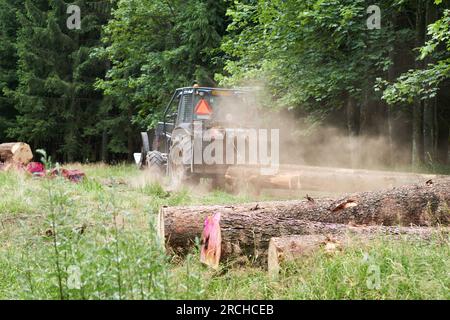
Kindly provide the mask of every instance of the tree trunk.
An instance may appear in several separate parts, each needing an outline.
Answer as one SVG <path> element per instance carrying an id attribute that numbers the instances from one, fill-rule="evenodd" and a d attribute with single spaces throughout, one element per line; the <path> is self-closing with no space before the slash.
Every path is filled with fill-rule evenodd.
<path id="1" fill-rule="evenodd" d="M 424 118 L 423 113 L 423 103 L 420 99 L 416 99 L 414 103 L 413 110 L 413 119 L 412 142 L 412 165 L 416 167 L 423 163 L 424 159 L 424 139 L 423 141 L 424 133 L 423 122 Z M 423 46 L 425 41 L 426 26 L 425 23 L 425 8 L 424 4 L 422 0 L 417 0 L 416 21 L 416 42 L 415 46 L 418 48 Z M 423 62 L 420 60 L 416 60 L 415 65 L 415 69 L 423 69 Z"/>
<path id="2" fill-rule="evenodd" d="M 363 91 L 363 100 L 361 107 L 359 124 L 359 140 L 358 157 L 359 163 L 364 165 L 373 163 L 379 165 L 386 166 L 390 165 L 390 149 L 388 144 L 389 142 L 388 125 L 388 115 L 386 106 L 379 98 L 373 88 L 373 83 L 366 85 Z M 374 147 L 367 147 L 373 144 L 384 148 L 377 153 L 373 153 Z"/>
<path id="3" fill-rule="evenodd" d="M 395 105 L 390 106 L 389 123 L 393 149 L 392 158 L 394 166 L 399 167 L 409 166 L 412 162 L 412 118 L 413 113 L 411 112 L 413 108 L 411 104 L 405 103 L 400 103 Z M 388 71 L 388 78 L 389 82 L 396 82 L 398 77 L 402 74 L 415 67 L 415 56 L 412 50 L 415 46 L 415 41 L 411 41 L 403 37 L 398 37 L 393 43 L 392 50 L 390 51 L 389 56 L 392 63 Z M 412 27 L 409 12 L 404 11 L 400 13 L 394 13 L 391 18 L 392 24 L 396 30 L 409 29 Z"/>
<path id="4" fill-rule="evenodd" d="M 133 129 L 133 125 L 131 124 L 131 120 L 133 116 L 133 108 L 130 106 L 128 109 L 128 118 L 130 123 L 128 127 L 127 138 L 128 160 L 129 162 L 134 161 L 134 157 L 133 155 L 136 150 L 134 148 L 134 144 L 135 138 L 134 140 L 135 133 Z"/>
<path id="5" fill-rule="evenodd" d="M 434 144 L 435 144 L 434 140 L 435 120 L 434 122 L 435 114 L 435 99 L 425 101 L 424 114 L 423 129 L 424 143 L 424 147 L 425 163 L 432 164 L 435 158 L 434 149 Z"/>
<path id="6" fill-rule="evenodd" d="M 108 137 L 107 132 L 105 129 L 102 131 L 101 150 L 101 158 L 102 162 L 107 163 L 108 161 Z"/>
<path id="7" fill-rule="evenodd" d="M 413 133 L 412 142 L 413 140 L 412 147 L 412 166 L 416 167 L 423 163 L 424 159 L 424 143 L 423 134 L 424 130 L 422 125 L 423 121 L 423 103 L 418 100 L 414 103 L 413 116 Z"/>
<path id="8" fill-rule="evenodd" d="M 286 189 L 300 189 L 310 191 L 351 192 L 371 191 L 401 186 L 438 178 L 437 175 L 394 172 L 370 170 L 335 168 L 292 165 L 291 165 L 280 165 L 277 175 L 271 176 L 261 176 L 260 169 L 235 166 L 229 168 L 225 176 L 228 185 L 232 186 L 234 190 L 238 190 L 243 187 L 244 191 L 247 187 L 275 189 L 279 188 Z"/>
<path id="9" fill-rule="evenodd" d="M 438 150 L 437 157 L 438 162 L 442 165 L 448 165 L 449 161 L 449 153 L 450 129 L 449 122 L 440 121 L 439 124 L 437 147 Z"/>
<path id="10" fill-rule="evenodd" d="M 129 131 L 127 137 L 127 151 L 128 149 L 127 157 L 127 161 L 130 162 L 133 160 L 133 136 L 131 131 Z"/>
<path id="11" fill-rule="evenodd" d="M 440 90 L 437 97 L 438 111 L 438 119 L 437 123 L 438 127 L 437 138 L 437 159 L 440 164 L 444 165 L 448 164 L 449 149 L 450 137 L 450 81 L 446 81 L 441 85 Z"/>
<path id="12" fill-rule="evenodd" d="M 376 129 L 377 129 L 376 124 L 376 116 L 375 111 L 376 111 L 373 107 L 373 103 L 369 95 L 370 90 L 371 86 L 370 87 L 367 83 L 362 90 L 362 96 L 363 94 L 362 101 L 360 111 L 360 128 L 359 132 L 361 136 L 372 136 L 377 134 Z"/>
<path id="13" fill-rule="evenodd" d="M 424 149 L 425 163 L 431 164 L 434 162 L 436 155 L 435 149 L 436 145 L 436 133 L 437 129 L 436 120 L 436 99 L 434 98 L 429 100 L 425 101 L 424 111 L 423 118 L 424 116 L 423 125 Z M 437 7 L 432 1 L 428 1 L 426 9 L 426 25 L 429 25 L 435 22 L 438 18 L 438 12 Z M 429 58 L 425 59 L 425 64 L 434 63 L 433 59 Z"/>
<path id="14" fill-rule="evenodd" d="M 32 160 L 33 156 L 32 152 L 28 144 L 22 143 L 16 142 L 18 143 L 8 143 L 0 144 L 0 162 L 17 165 L 26 165 Z"/>
<path id="15" fill-rule="evenodd" d="M 388 164 L 391 168 L 395 168 L 396 162 L 395 164 L 394 157 L 394 149 L 393 128 L 393 112 L 391 107 L 387 105 L 387 126 L 388 146 Z"/>
<path id="16" fill-rule="evenodd" d="M 358 136 L 359 128 L 358 122 L 359 118 L 359 111 L 356 100 L 353 97 L 349 96 L 347 100 L 346 113 L 347 111 L 347 125 L 349 138 L 350 158 L 350 164 L 352 168 L 357 167 L 358 157 L 358 150 L 357 141 L 356 137 Z"/>
<path id="17" fill-rule="evenodd" d="M 270 240 L 268 251 L 268 272 L 274 276 L 278 275 L 282 263 L 297 260 L 313 252 L 322 248 L 328 253 L 333 253 L 353 244 L 363 244 L 367 241 L 377 238 L 383 238 L 387 237 L 388 240 L 405 239 L 409 241 L 418 240 L 428 240 L 438 236 L 441 233 L 448 233 L 449 229 L 441 229 L 417 227 L 413 228 L 402 228 L 397 230 L 392 228 L 374 227 L 354 227 L 346 226 L 339 229 L 334 229 L 334 234 L 296 235 L 274 238 Z"/>
<path id="18" fill-rule="evenodd" d="M 256 258 L 267 250 L 270 238 L 288 235 L 317 234 L 333 233 L 333 229 L 343 231 L 344 226 L 326 224 L 331 223 L 381 225 L 401 225 L 408 226 L 412 224 L 424 226 L 439 224 L 448 225 L 450 218 L 449 210 L 450 196 L 450 179 L 446 178 L 438 182 L 419 185 L 407 186 L 382 192 L 372 192 L 360 193 L 340 198 L 336 200 L 331 199 L 296 201 L 266 202 L 248 204 L 162 208 L 158 219 L 160 236 L 165 237 L 168 246 L 178 253 L 184 253 L 195 243 L 195 239 L 201 236 L 204 222 L 207 217 L 217 213 L 221 213 L 222 245 L 222 252 L 224 256 L 244 255 Z"/>
<path id="19" fill-rule="evenodd" d="M 389 149 L 389 164 L 392 168 L 396 166 L 396 159 L 394 155 L 395 150 L 394 145 L 394 130 L 395 106 L 391 106 L 386 103 L 387 109 L 387 130 Z M 396 42 L 393 47 L 389 52 L 389 59 L 391 63 L 388 69 L 387 75 L 388 81 L 392 83 L 396 80 L 397 74 L 395 62 L 395 50 Z M 393 14 L 390 18 L 392 24 L 394 27 L 397 23 L 397 16 Z"/>

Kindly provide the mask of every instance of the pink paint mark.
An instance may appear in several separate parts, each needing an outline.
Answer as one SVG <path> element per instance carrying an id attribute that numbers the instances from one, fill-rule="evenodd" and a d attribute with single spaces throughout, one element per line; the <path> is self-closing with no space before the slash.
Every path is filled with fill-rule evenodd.
<path id="1" fill-rule="evenodd" d="M 212 216 L 210 216 L 205 219 L 204 225 L 204 229 L 202 235 L 202 239 L 201 256 L 200 258 L 201 262 L 215 269 L 219 268 L 219 264 L 221 253 L 221 233 L 220 224 L 221 214 L 217 213 Z"/>

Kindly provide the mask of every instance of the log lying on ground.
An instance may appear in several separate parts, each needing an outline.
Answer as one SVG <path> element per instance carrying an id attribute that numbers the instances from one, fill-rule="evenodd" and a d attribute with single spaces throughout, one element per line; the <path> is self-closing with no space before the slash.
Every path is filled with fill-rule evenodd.
<path id="1" fill-rule="evenodd" d="M 165 208 L 161 209 L 161 222 L 165 225 L 166 237 L 175 238 L 179 237 L 191 240 L 202 232 L 202 225 L 205 217 L 218 212 L 222 213 L 223 220 L 229 218 L 230 228 L 239 229 L 240 223 L 250 230 L 253 223 L 256 229 L 261 225 L 270 229 L 275 228 L 279 225 L 288 224 L 292 221 L 303 220 L 332 223 L 364 225 L 383 225 L 387 226 L 398 225 L 408 226 L 412 225 L 423 226 L 429 226 L 438 224 L 448 225 L 450 221 L 450 177 L 432 182 L 415 185 L 405 186 L 384 191 L 358 193 L 340 197 L 336 199 L 326 199 L 267 202 L 233 205 L 198 206 Z M 185 235 L 179 233 L 178 228 L 185 231 Z"/>
<path id="2" fill-rule="evenodd" d="M 448 228 L 439 229 L 426 227 L 404 228 L 397 233 L 391 231 L 394 230 L 375 226 L 369 227 L 351 227 L 347 226 L 344 233 L 337 232 L 333 235 L 295 235 L 272 238 L 269 243 L 267 264 L 268 272 L 272 275 L 278 275 L 282 263 L 299 259 L 321 248 L 330 253 L 334 253 L 343 249 L 353 244 L 363 244 L 377 237 L 391 241 L 400 239 L 410 241 L 437 239 L 442 236 L 445 241 L 448 241 L 449 232 Z"/>
<path id="3" fill-rule="evenodd" d="M 429 180 L 443 178 L 443 176 L 403 172 L 394 172 L 356 169 L 334 168 L 307 166 L 291 165 L 280 165 L 277 175 L 269 176 L 261 175 L 261 170 L 257 168 L 252 168 L 236 166 L 230 167 L 226 175 L 227 183 L 237 189 L 251 186 L 257 189 L 300 189 L 314 191 L 358 192 L 363 191 L 380 190 Z"/>
<path id="4" fill-rule="evenodd" d="M 4 168 L 12 166 L 23 166 L 28 164 L 32 160 L 33 156 L 30 146 L 27 144 L 18 142 L 16 143 L 6 143 L 0 144 L 0 162 L 4 163 Z"/>
<path id="5" fill-rule="evenodd" d="M 432 183 L 408 186 L 381 192 L 365 192 L 342 197 L 336 200 L 330 199 L 314 200 L 269 202 L 235 205 L 223 205 L 161 208 L 159 219 L 161 238 L 163 234 L 168 246 L 178 253 L 185 253 L 202 234 L 204 219 L 216 213 L 221 213 L 222 245 L 222 256 L 242 256 L 256 257 L 266 254 L 270 238 L 291 235 L 316 234 L 334 234 L 344 232 L 346 227 L 340 224 L 360 225 L 411 226 L 409 225 L 426 226 L 439 224 L 448 225 L 450 221 L 450 178 Z M 403 232 L 401 228 L 386 229 L 390 232 Z"/>
<path id="6" fill-rule="evenodd" d="M 280 175 L 268 176 L 256 175 L 252 175 L 248 177 L 248 184 L 258 189 L 270 188 L 271 189 L 280 189 L 297 190 L 301 188 L 300 179 L 299 175 L 291 174 L 278 174 Z M 232 184 L 238 184 L 239 188 L 239 182 L 235 182 L 236 178 L 235 180 L 232 176 L 226 175 L 227 182 L 231 181 Z"/>
<path id="7" fill-rule="evenodd" d="M 321 191 L 323 190 L 341 192 L 355 192 L 379 190 L 417 183 L 431 179 L 445 178 L 445 176 L 426 174 L 403 172 L 394 172 L 374 170 L 353 169 L 339 168 L 316 167 L 310 166 L 284 165 L 280 169 L 281 172 L 294 172 L 300 176 L 300 181 L 303 189 Z"/>
<path id="8" fill-rule="evenodd" d="M 321 234 L 341 234 L 347 231 L 348 226 L 341 224 L 397 225 L 402 224 L 408 226 L 412 224 L 425 226 L 439 222 L 444 225 L 449 224 L 450 178 L 438 182 L 420 185 L 408 186 L 383 192 L 365 193 L 356 194 L 338 199 L 252 203 L 254 204 L 203 206 L 162 208 L 159 215 L 160 233 L 165 237 L 168 247 L 177 253 L 186 253 L 193 244 L 196 238 L 201 236 L 205 218 L 216 213 L 221 213 L 222 247 L 222 255 L 226 257 L 245 256 L 253 258 L 266 255 L 270 238 L 290 235 Z M 411 228 L 379 227 L 387 233 L 409 233 Z"/>
<path id="9" fill-rule="evenodd" d="M 240 167 L 230 167 L 225 176 L 226 181 L 231 190 L 247 189 L 250 186 L 259 191 L 262 189 L 281 189 L 296 190 L 301 188 L 300 178 L 299 174 L 293 171 L 281 171 L 274 175 L 261 175 L 261 169 Z"/>

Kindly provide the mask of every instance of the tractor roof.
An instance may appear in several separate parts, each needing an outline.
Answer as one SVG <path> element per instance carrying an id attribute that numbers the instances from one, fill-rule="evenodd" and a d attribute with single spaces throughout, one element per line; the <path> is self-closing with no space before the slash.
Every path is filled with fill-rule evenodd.
<path id="1" fill-rule="evenodd" d="M 257 90 L 254 88 L 222 88 L 202 87 L 182 87 L 184 88 L 179 88 L 175 91 L 185 92 L 189 92 L 195 90 L 206 92 L 223 91 L 233 93 L 243 93 L 255 91 Z"/>

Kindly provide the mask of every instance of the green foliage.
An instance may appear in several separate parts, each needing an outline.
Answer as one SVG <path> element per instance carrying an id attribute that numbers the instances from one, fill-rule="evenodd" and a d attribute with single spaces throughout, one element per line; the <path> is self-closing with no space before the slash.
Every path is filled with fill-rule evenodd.
<path id="1" fill-rule="evenodd" d="M 290 108 L 300 107 L 308 112 L 320 115 L 343 105 L 343 95 L 348 94 L 358 98 L 364 88 L 371 86 L 376 76 L 387 70 L 389 63 L 388 55 L 391 27 L 388 20 L 381 30 L 367 30 L 366 21 L 367 1 L 301 1 L 292 0 L 267 2 L 259 1 L 238 1 L 227 11 L 232 20 L 228 30 L 230 34 L 223 43 L 222 49 L 233 58 L 227 61 L 225 69 L 230 76 L 220 78 L 223 84 L 251 83 L 253 79 L 263 79 L 279 107 Z M 389 7 L 387 2 L 382 2 L 382 9 L 387 15 L 394 9 Z"/>
<path id="2" fill-rule="evenodd" d="M 6 141 L 7 137 L 7 130 L 14 125 L 14 119 L 16 114 L 12 99 L 5 96 L 5 91 L 15 89 L 17 85 L 17 72 L 16 67 L 18 58 L 15 45 L 16 39 L 16 34 L 19 27 L 19 23 L 17 17 L 17 11 L 23 7 L 23 0 L 0 0 L 0 41 L 1 45 L 0 50 L 0 141 Z"/>
<path id="3" fill-rule="evenodd" d="M 19 25 L 16 42 L 18 61 L 18 86 L 9 88 L 5 91 L 9 99 L 13 101 L 18 114 L 15 123 L 8 128 L 8 135 L 16 140 L 27 141 L 34 147 L 44 147 L 56 157 L 66 161 L 82 160 L 99 157 L 96 153 L 100 128 L 97 127 L 99 118 L 104 116 L 101 108 L 105 103 L 101 94 L 93 86 L 95 79 L 103 75 L 107 67 L 106 61 L 91 56 L 91 52 L 99 45 L 101 27 L 108 17 L 103 13 L 92 9 L 87 1 L 81 0 L 73 3 L 80 6 L 82 14 L 82 28 L 78 30 L 69 30 L 66 25 L 67 15 L 67 3 L 57 0 L 25 1 L 25 7 L 18 12 Z"/>
<path id="4" fill-rule="evenodd" d="M 442 18 L 428 26 L 428 35 L 430 39 L 424 46 L 420 48 L 420 55 L 417 59 L 422 60 L 431 57 L 436 62 L 430 63 L 423 69 L 411 70 L 399 77 L 395 83 L 389 85 L 387 82 L 380 81 L 379 85 L 388 85 L 383 93 L 383 97 L 388 103 L 392 104 L 404 101 L 412 103 L 416 97 L 425 100 L 434 98 L 440 88 L 440 84 L 450 77 L 450 10 L 446 10 Z M 437 5 L 441 1 L 436 1 Z"/>
<path id="5" fill-rule="evenodd" d="M 205 85 L 214 85 L 213 77 L 214 73 L 221 70 L 222 59 L 218 53 L 218 49 L 225 26 L 224 18 L 225 6 L 224 1 L 201 0 L 189 1 L 172 1 L 129 0 L 117 2 L 117 7 L 113 13 L 113 17 L 105 28 L 105 48 L 96 53 L 107 58 L 113 63 L 104 80 L 100 80 L 97 84 L 107 95 L 113 97 L 118 104 L 124 118 L 129 119 L 131 115 L 135 121 L 145 127 L 154 124 L 175 88 L 191 85 L 195 79 Z"/>
<path id="6" fill-rule="evenodd" d="M 40 161 L 42 162 L 47 170 L 49 170 L 53 167 L 52 158 L 47 153 L 44 149 L 38 149 L 37 148 L 36 153 L 40 155 L 41 157 Z"/>

